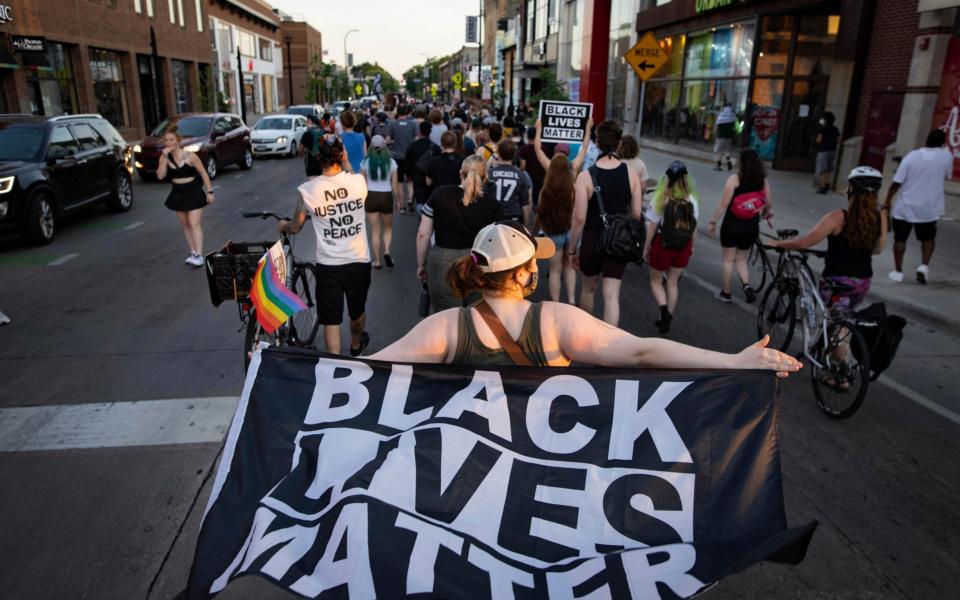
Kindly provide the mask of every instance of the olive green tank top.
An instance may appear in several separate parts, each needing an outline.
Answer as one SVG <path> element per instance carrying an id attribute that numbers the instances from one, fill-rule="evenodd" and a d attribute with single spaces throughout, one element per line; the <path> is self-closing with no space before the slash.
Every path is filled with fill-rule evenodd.
<path id="1" fill-rule="evenodd" d="M 501 348 L 491 349 L 481 341 L 475 328 L 471 308 L 460 308 L 458 319 L 457 346 L 452 364 L 503 366 L 515 364 L 506 351 Z M 547 366 L 547 360 L 544 354 L 540 328 L 541 303 L 532 303 L 525 317 L 519 338 L 516 341 L 524 354 L 535 366 Z"/>

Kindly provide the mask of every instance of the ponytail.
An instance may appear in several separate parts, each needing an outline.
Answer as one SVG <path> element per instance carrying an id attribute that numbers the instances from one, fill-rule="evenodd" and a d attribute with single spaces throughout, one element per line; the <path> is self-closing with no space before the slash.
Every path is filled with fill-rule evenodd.
<path id="1" fill-rule="evenodd" d="M 483 188 L 487 177 L 486 166 L 486 162 L 481 156 L 473 155 L 464 160 L 461 167 L 462 185 L 464 191 L 463 206 L 470 206 L 475 200 L 483 195 Z"/>
<path id="2" fill-rule="evenodd" d="M 503 271 L 487 273 L 481 270 L 477 263 L 475 256 L 472 253 L 455 261 L 449 268 L 446 275 L 446 282 L 456 297 L 464 298 L 476 291 L 484 291 L 501 292 L 506 289 L 515 272 L 523 268 L 532 268 L 530 263 L 526 263 L 515 268 Z"/>

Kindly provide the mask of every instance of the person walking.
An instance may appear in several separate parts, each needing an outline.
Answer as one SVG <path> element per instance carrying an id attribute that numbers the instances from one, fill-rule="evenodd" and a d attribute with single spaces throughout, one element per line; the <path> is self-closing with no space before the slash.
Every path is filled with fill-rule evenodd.
<path id="1" fill-rule="evenodd" d="M 436 146 L 442 146 L 441 141 L 441 135 L 449 130 L 447 126 L 443 121 L 443 113 L 438 109 L 435 108 L 429 112 L 428 119 L 432 126 L 430 135 L 430 139 Z"/>
<path id="2" fill-rule="evenodd" d="M 503 129 L 500 124 L 494 122 L 489 125 L 486 130 L 487 138 L 477 150 L 477 154 L 488 161 L 492 160 L 496 152 L 497 147 L 503 136 Z"/>
<path id="3" fill-rule="evenodd" d="M 660 338 L 640 338 L 598 320 L 580 308 L 556 302 L 531 303 L 526 299 L 536 290 L 538 279 L 537 259 L 547 259 L 555 250 L 549 239 L 535 238 L 519 223 L 508 221 L 489 225 L 478 232 L 466 254 L 455 262 L 445 275 L 448 285 L 460 297 L 481 293 L 480 302 L 469 307 L 458 306 L 426 317 L 399 340 L 372 355 L 369 359 L 397 363 L 433 363 L 504 366 L 527 363 L 537 366 L 569 367 L 571 363 L 610 367 L 771 370 L 782 378 L 802 368 L 802 362 L 788 355 L 767 347 L 769 335 L 736 354 L 715 352 Z M 503 348 L 507 335 L 518 352 Z"/>
<path id="4" fill-rule="evenodd" d="M 316 301 L 318 322 L 323 325 L 325 350 L 333 355 L 341 353 L 341 328 L 345 299 L 350 322 L 351 343 L 350 356 L 360 356 L 369 343 L 371 337 L 365 330 L 365 305 L 371 281 L 370 251 L 366 233 L 364 204 L 368 194 L 365 178 L 362 174 L 346 172 L 342 167 L 345 162 L 342 141 L 329 133 L 321 138 L 316 158 L 322 169 L 321 175 L 297 187 L 300 195 L 292 221 L 281 220 L 277 225 L 278 232 L 293 235 L 300 233 L 309 215 L 316 237 Z"/>
<path id="5" fill-rule="evenodd" d="M 433 145 L 429 138 L 430 131 L 433 126 L 427 121 L 421 121 L 418 126 L 418 137 L 408 146 L 405 158 L 405 170 L 413 185 L 413 197 L 417 216 L 420 216 L 423 204 L 428 200 L 428 186 L 426 180 L 426 174 L 418 165 L 419 160 L 430 153 L 435 148 L 437 152 L 441 150 Z"/>
<path id="6" fill-rule="evenodd" d="M 350 163 L 351 171 L 355 173 L 360 173 L 361 165 L 366 155 L 366 139 L 359 124 L 357 117 L 352 111 L 346 111 L 340 114 L 340 118 L 343 128 L 343 132 L 340 136 L 343 142 L 344 148 Z"/>
<path id="7" fill-rule="evenodd" d="M 716 160 L 715 170 L 719 171 L 722 170 L 722 160 L 725 156 L 728 170 L 732 170 L 731 154 L 736 133 L 736 127 L 737 117 L 730 103 L 726 103 L 717 117 L 714 128 L 715 137 L 714 152 Z"/>
<path id="8" fill-rule="evenodd" d="M 362 163 L 361 171 L 365 178 L 368 193 L 365 205 L 365 209 L 370 231 L 372 251 L 372 265 L 374 269 L 380 269 L 384 263 L 388 268 L 393 268 L 394 264 L 391 255 L 393 228 L 392 218 L 395 205 L 394 197 L 399 197 L 398 188 L 398 170 L 396 161 L 392 158 L 392 154 L 383 136 L 375 134 L 371 141 L 370 152 Z M 381 265 L 381 250 L 383 262 Z"/>
<path id="9" fill-rule="evenodd" d="M 409 107 L 405 104 L 399 104 L 396 111 L 397 117 L 389 123 L 389 134 L 387 141 L 397 165 L 397 178 L 399 185 L 396 202 L 402 214 L 413 210 L 413 202 L 412 181 L 407 173 L 405 158 L 407 149 L 417 136 L 417 124 L 409 118 Z"/>
<path id="10" fill-rule="evenodd" d="M 835 115 L 829 111 L 825 111 L 819 121 L 820 127 L 815 138 L 816 150 L 815 169 L 818 182 L 817 194 L 826 194 L 832 186 L 834 166 L 840 133 L 835 124 Z"/>
<path id="11" fill-rule="evenodd" d="M 640 179 L 645 184 L 650 177 L 646 166 L 644 162 L 639 156 L 639 145 L 635 137 L 631 135 L 624 135 L 617 150 L 616 155 L 632 169 L 636 172 Z"/>
<path id="12" fill-rule="evenodd" d="M 192 152 L 185 151 L 181 147 L 182 138 L 175 126 L 168 126 L 164 132 L 163 139 L 164 147 L 158 164 L 157 178 L 162 180 L 169 177 L 173 187 L 164 204 L 167 208 L 176 212 L 177 218 L 185 236 L 190 253 L 184 262 L 195 267 L 202 267 L 204 263 L 202 219 L 203 209 L 215 201 L 211 181 L 200 159 Z"/>
<path id="13" fill-rule="evenodd" d="M 460 171 L 464 157 L 456 153 L 457 137 L 453 132 L 445 131 L 441 137 L 440 153 L 431 153 L 421 158 L 417 165 L 425 174 L 426 183 L 429 187 L 428 196 L 437 188 L 444 185 L 458 185 L 460 181 Z M 433 136 L 431 131 L 431 141 Z"/>
<path id="14" fill-rule="evenodd" d="M 519 168 L 513 165 L 517 149 L 512 140 L 503 138 L 497 145 L 497 150 L 492 159 L 488 164 L 487 175 L 487 185 L 488 191 L 501 205 L 504 217 L 518 220 L 526 225 L 529 221 L 531 211 L 530 198 L 530 186 L 527 179 Z"/>
<path id="15" fill-rule="evenodd" d="M 649 264 L 649 278 L 651 291 L 658 305 L 659 315 L 655 323 L 661 335 L 668 333 L 677 306 L 679 290 L 678 283 L 693 254 L 699 209 L 694 182 L 684 163 L 680 161 L 674 161 L 669 166 L 654 193 L 654 197 L 646 212 L 646 226 L 647 232 L 644 249 L 644 260 Z"/>
<path id="16" fill-rule="evenodd" d="M 724 303 L 732 303 L 731 283 L 734 268 L 739 276 L 747 303 L 753 303 L 757 295 L 749 280 L 748 256 L 759 235 L 759 224 L 761 216 L 768 219 L 772 216 L 769 185 L 763 164 L 754 148 L 745 148 L 740 151 L 737 174 L 728 176 L 721 199 L 709 222 L 708 235 L 715 237 L 717 224 L 722 215 L 720 238 L 722 249 L 721 288 L 713 297 Z"/>
<path id="17" fill-rule="evenodd" d="M 551 239 L 557 250 L 548 260 L 548 284 L 550 299 L 555 302 L 560 302 L 562 287 L 566 286 L 567 300 L 571 305 L 576 303 L 576 272 L 573 268 L 567 253 L 575 196 L 575 182 L 574 173 L 565 154 L 559 153 L 552 158 L 546 173 L 541 191 L 533 229 L 539 236 L 541 232 Z"/>
<path id="18" fill-rule="evenodd" d="M 534 208 L 536 208 L 539 201 L 540 192 L 543 186 L 546 172 L 547 169 L 538 160 L 534 145 L 537 135 L 537 128 L 532 126 L 526 129 L 527 143 L 518 149 L 519 166 L 521 170 L 525 171 L 530 178 L 532 185 L 532 195 Z"/>
<path id="19" fill-rule="evenodd" d="M 445 278 L 446 273 L 451 264 L 468 253 L 475 236 L 483 227 L 502 218 L 501 204 L 484 191 L 486 180 L 486 163 L 481 157 L 474 155 L 464 160 L 459 173 L 461 180 L 460 185 L 443 185 L 435 189 L 422 209 L 422 215 L 416 241 L 418 265 L 417 276 L 421 281 L 426 281 L 433 310 L 438 311 L 462 305 L 461 299 L 454 295 Z M 436 240 L 434 246 L 430 245 L 432 237 Z"/>
<path id="20" fill-rule="evenodd" d="M 893 251 L 895 270 L 889 273 L 889 278 L 898 283 L 903 281 L 903 259 L 910 233 L 914 228 L 916 238 L 921 244 L 921 263 L 916 270 L 916 280 L 925 285 L 929 279 L 929 266 L 935 247 L 938 220 L 944 215 L 944 181 L 951 179 L 953 172 L 953 158 L 949 150 L 945 149 L 946 135 L 943 130 L 935 129 L 928 136 L 924 147 L 909 152 L 901 161 L 886 196 L 884 207 L 888 209 L 892 206 L 892 225 L 894 233 Z M 899 192 L 899 198 L 894 205 L 893 201 Z"/>
<path id="21" fill-rule="evenodd" d="M 595 193 L 595 187 L 600 187 L 605 211 L 607 215 L 628 214 L 635 219 L 641 219 L 644 185 L 639 176 L 615 155 L 622 135 L 621 125 L 617 121 L 607 120 L 600 124 L 595 131 L 597 145 L 601 154 L 594 168 L 583 171 L 577 176 L 574 212 L 568 249 L 573 267 L 583 274 L 579 306 L 588 312 L 592 312 L 596 290 L 602 279 L 602 295 L 604 303 L 603 320 L 614 326 L 618 325 L 620 310 L 619 299 L 621 283 L 626 267 L 626 262 L 598 253 L 597 246 L 603 227 L 599 202 Z"/>
<path id="22" fill-rule="evenodd" d="M 304 157 L 305 174 L 309 178 L 322 174 L 322 169 L 316 159 L 315 155 L 318 150 L 320 140 L 324 134 L 320 124 L 320 119 L 316 114 L 307 114 L 308 128 L 302 135 L 298 149 L 298 154 Z"/>

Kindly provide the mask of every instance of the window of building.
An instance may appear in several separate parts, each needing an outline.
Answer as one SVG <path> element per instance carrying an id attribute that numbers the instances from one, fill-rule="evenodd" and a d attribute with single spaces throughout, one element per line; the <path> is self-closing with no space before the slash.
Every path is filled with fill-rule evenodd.
<path id="1" fill-rule="evenodd" d="M 242 30 L 238 30 L 239 45 L 240 53 L 245 56 L 256 58 L 257 54 L 256 36 L 249 32 Z"/>
<path id="2" fill-rule="evenodd" d="M 114 51 L 90 48 L 90 68 L 98 112 L 116 127 L 125 127 L 128 123 L 128 112 L 124 75 L 121 55 Z"/>
<path id="3" fill-rule="evenodd" d="M 534 40 L 541 40 L 547 36 L 548 26 L 547 7 L 549 0 L 535 0 L 536 7 Z"/>
<path id="4" fill-rule="evenodd" d="M 571 43 L 570 64 L 575 76 L 579 76 L 579 72 L 582 67 L 583 35 L 583 24 L 584 6 L 585 0 L 575 0 L 575 6 L 571 12 L 573 16 L 573 21 L 571 29 Z"/>
<path id="5" fill-rule="evenodd" d="M 761 26 L 759 40 L 759 50 L 757 58 L 756 75 L 786 76 L 790 49 L 792 42 L 792 34 L 794 26 L 793 17 L 788 15 L 764 17 L 761 21 Z"/>
<path id="6" fill-rule="evenodd" d="M 263 75 L 264 112 L 273 112 L 276 110 L 276 106 L 274 102 L 274 77 L 267 75 Z"/>
<path id="7" fill-rule="evenodd" d="M 527 0 L 526 7 L 526 27 L 525 31 L 526 33 L 524 43 L 529 44 L 533 42 L 535 38 L 535 33 L 534 29 L 536 20 L 536 5 L 535 0 Z"/>
<path id="8" fill-rule="evenodd" d="M 628 80 L 636 77 L 631 68 L 622 58 L 632 45 L 631 40 L 635 25 L 636 16 L 633 0 L 612 0 L 611 5 L 610 27 L 608 53 L 607 89 L 605 115 L 610 118 L 622 121 L 628 116 L 625 112 L 627 85 Z"/>
<path id="9" fill-rule="evenodd" d="M 139 14 L 142 13 L 142 4 L 141 0 L 134 0 L 134 6 L 135 12 Z"/>
<path id="10" fill-rule="evenodd" d="M 839 28 L 839 16 L 809 15 L 800 18 L 793 64 L 793 75 L 818 77 L 829 73 L 832 63 L 833 54 Z"/>
<path id="11" fill-rule="evenodd" d="M 69 48 L 61 43 L 46 41 L 45 56 L 50 68 L 37 68 L 25 69 L 32 114 L 48 116 L 54 116 L 66 114 L 76 114 L 78 110 L 76 89 Z"/>
<path id="12" fill-rule="evenodd" d="M 70 126 L 82 152 L 97 149 L 106 146 L 106 142 L 101 135 L 88 124 L 80 123 Z"/>
<path id="13" fill-rule="evenodd" d="M 196 20 L 197 25 L 197 29 L 199 32 L 203 32 L 203 27 L 202 4 L 203 0 L 194 0 L 195 4 Z"/>
<path id="14" fill-rule="evenodd" d="M 702 32 L 691 33 L 687 39 L 686 77 L 719 77 L 750 76 L 755 29 L 753 24 L 736 23 Z"/>
<path id="15" fill-rule="evenodd" d="M 144 0 L 148 17 L 153 17 L 154 15 L 154 0 Z"/>
<path id="16" fill-rule="evenodd" d="M 178 15 L 179 23 L 180 27 L 185 27 L 185 17 L 183 4 L 183 0 L 177 0 Z"/>
<path id="17" fill-rule="evenodd" d="M 267 38 L 260 37 L 258 38 L 259 48 L 259 59 L 267 61 L 272 61 L 272 47 L 273 43 L 271 39 Z"/>
<path id="18" fill-rule="evenodd" d="M 175 105 L 177 113 L 185 113 L 192 111 L 192 106 L 187 63 L 177 60 L 172 60 L 171 63 L 173 77 L 175 98 Z"/>
<path id="19" fill-rule="evenodd" d="M 176 17 L 174 0 L 168 0 L 168 7 L 170 22 L 174 24 L 176 23 Z"/>

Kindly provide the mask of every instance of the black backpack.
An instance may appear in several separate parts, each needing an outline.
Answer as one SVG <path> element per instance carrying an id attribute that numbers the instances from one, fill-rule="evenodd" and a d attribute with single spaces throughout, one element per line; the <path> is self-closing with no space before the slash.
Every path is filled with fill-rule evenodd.
<path id="1" fill-rule="evenodd" d="M 895 356 L 903 336 L 903 330 L 907 323 L 905 319 L 896 315 L 887 315 L 885 303 L 877 302 L 855 313 L 857 329 L 865 339 L 869 354 L 869 363 L 871 370 L 871 380 L 877 379 L 881 373 L 889 367 Z M 858 345 L 852 344 L 853 355 L 860 361 Z"/>
<path id="2" fill-rule="evenodd" d="M 664 248 L 672 250 L 683 250 L 691 241 L 696 231 L 696 219 L 694 215 L 694 207 L 690 199 L 668 199 L 664 208 L 664 213 L 660 227 L 661 244 Z"/>

